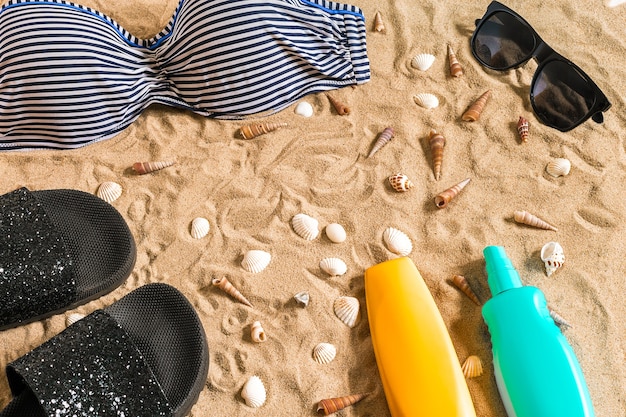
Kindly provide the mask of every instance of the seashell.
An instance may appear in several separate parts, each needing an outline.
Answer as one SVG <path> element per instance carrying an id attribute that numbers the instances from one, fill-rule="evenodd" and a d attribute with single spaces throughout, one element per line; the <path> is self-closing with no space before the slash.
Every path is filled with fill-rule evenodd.
<path id="1" fill-rule="evenodd" d="M 392 227 L 387 228 L 383 234 L 383 238 L 386 244 L 388 249 L 392 252 L 398 254 L 402 256 L 406 256 L 411 253 L 412 249 L 412 243 L 409 237 L 403 232 L 399 230 Z"/>
<path id="2" fill-rule="evenodd" d="M 372 156 L 377 152 L 390 141 L 394 136 L 394 130 L 390 127 L 386 127 L 380 134 L 374 144 L 368 156 L 369 159 Z"/>
<path id="3" fill-rule="evenodd" d="M 520 116 L 518 121 L 517 128 L 522 143 L 526 143 L 529 137 L 529 121 L 522 116 Z"/>
<path id="4" fill-rule="evenodd" d="M 319 228 L 318 230 L 319 223 L 316 219 L 307 215 L 303 213 L 295 215 L 292 219 L 292 226 L 295 232 L 301 237 L 307 240 L 314 240 L 319 234 Z"/>
<path id="5" fill-rule="evenodd" d="M 342 296 L 337 298 L 334 302 L 333 307 L 334 312 L 339 319 L 345 324 L 351 328 L 355 326 L 360 316 L 360 304 L 358 299 L 354 297 Z"/>
<path id="6" fill-rule="evenodd" d="M 441 168 L 443 157 L 443 150 L 445 145 L 446 139 L 439 133 L 432 129 L 429 134 L 429 143 L 432 157 L 433 161 L 433 170 L 436 180 L 439 180 L 441 175 Z"/>
<path id="7" fill-rule="evenodd" d="M 616 7 L 622 4 L 626 3 L 626 0 L 605 0 L 605 5 L 612 8 L 612 7 Z"/>
<path id="8" fill-rule="evenodd" d="M 314 112 L 311 104 L 305 101 L 302 101 L 295 106 L 294 112 L 299 115 L 308 118 L 312 116 Z"/>
<path id="9" fill-rule="evenodd" d="M 66 326 L 68 327 L 85 317 L 85 315 L 77 313 L 71 313 L 66 319 Z"/>
<path id="10" fill-rule="evenodd" d="M 429 69 L 432 65 L 436 59 L 434 55 L 426 53 L 422 53 L 415 56 L 411 61 L 411 66 L 421 71 L 425 71 Z"/>
<path id="11" fill-rule="evenodd" d="M 345 241 L 347 236 L 344 227 L 337 223 L 332 223 L 326 226 L 325 231 L 327 236 L 332 242 L 337 243 L 341 243 Z"/>
<path id="12" fill-rule="evenodd" d="M 478 120 L 487 102 L 491 96 L 491 90 L 487 90 L 473 103 L 471 105 L 462 116 L 462 121 L 472 122 Z"/>
<path id="13" fill-rule="evenodd" d="M 251 303 L 232 285 L 226 277 L 221 278 L 216 278 L 212 280 L 212 285 L 217 286 L 232 297 L 243 304 L 248 305 L 246 306 L 252 307 Z"/>
<path id="14" fill-rule="evenodd" d="M 468 178 L 450 188 L 447 189 L 439 194 L 435 198 L 435 203 L 438 209 L 445 208 L 450 201 L 457 196 L 462 189 L 470 182 L 470 178 Z"/>
<path id="15" fill-rule="evenodd" d="M 296 294 L 295 293 L 294 298 L 298 304 L 302 305 L 304 307 L 308 306 L 308 304 L 310 301 L 310 296 L 308 292 L 300 292 Z"/>
<path id="16" fill-rule="evenodd" d="M 260 250 L 250 250 L 245 254 L 241 263 L 242 267 L 247 271 L 253 273 L 258 273 L 264 270 L 269 264 L 271 260 L 271 254 L 267 252 Z"/>
<path id="17" fill-rule="evenodd" d="M 553 226 L 541 219 L 536 216 L 529 213 L 525 211 L 514 211 L 514 220 L 518 223 L 525 224 L 534 227 L 542 229 L 547 230 L 557 231 L 557 228 Z"/>
<path id="18" fill-rule="evenodd" d="M 107 202 L 111 203 L 116 200 L 121 196 L 122 192 L 122 187 L 117 182 L 108 181 L 100 184 L 97 191 L 97 196 Z"/>
<path id="19" fill-rule="evenodd" d="M 378 32 L 385 32 L 386 30 L 382 17 L 381 12 L 377 11 L 374 18 L 374 30 Z"/>
<path id="20" fill-rule="evenodd" d="M 405 192 L 410 190 L 414 185 L 407 176 L 401 173 L 397 173 L 397 174 L 390 176 L 388 179 L 393 189 L 399 192 Z"/>
<path id="21" fill-rule="evenodd" d="M 150 162 L 138 162 L 134 163 L 132 167 L 134 171 L 138 174 L 142 175 L 157 171 L 171 166 L 175 164 L 175 161 L 152 161 Z"/>
<path id="22" fill-rule="evenodd" d="M 255 408 L 261 407 L 265 403 L 267 394 L 263 383 L 258 376 L 254 375 L 255 376 L 250 377 L 244 385 L 241 392 L 241 396 L 245 401 L 248 406 Z"/>
<path id="23" fill-rule="evenodd" d="M 239 129 L 239 134 L 242 139 L 249 140 L 270 132 L 278 130 L 282 127 L 286 127 L 288 123 L 280 123 L 269 122 L 265 123 L 258 123 L 250 124 L 243 126 Z"/>
<path id="24" fill-rule="evenodd" d="M 267 337 L 261 324 L 259 321 L 254 321 L 252 325 L 251 326 L 251 339 L 255 342 L 259 343 L 267 341 Z"/>
<path id="25" fill-rule="evenodd" d="M 332 414 L 347 407 L 355 404 L 363 399 L 369 395 L 369 393 L 363 393 L 361 394 L 356 394 L 345 396 L 326 399 L 321 400 L 318 402 L 317 413 L 321 412 L 325 415 Z"/>
<path id="26" fill-rule="evenodd" d="M 320 343 L 314 347 L 313 352 L 313 357 L 316 362 L 320 364 L 327 364 L 331 362 L 335 358 L 336 354 L 336 350 L 335 346 L 329 343 Z"/>
<path id="27" fill-rule="evenodd" d="M 562 246 L 557 242 L 547 242 L 542 248 L 540 254 L 541 258 L 545 265 L 546 272 L 548 277 L 552 275 L 558 269 L 562 266 L 565 260 L 564 253 Z"/>
<path id="28" fill-rule="evenodd" d="M 448 45 L 448 53 L 450 68 L 451 75 L 454 77 L 459 77 L 463 75 L 463 69 L 456 57 L 456 55 L 450 45 Z"/>
<path id="29" fill-rule="evenodd" d="M 333 106 L 339 115 L 349 115 L 350 113 L 350 108 L 328 94 L 326 94 L 326 95 Z"/>
<path id="30" fill-rule="evenodd" d="M 547 173 L 554 177 L 565 176 L 569 174 L 571 167 L 571 163 L 568 159 L 564 158 L 557 158 L 547 164 L 546 169 Z"/>
<path id="31" fill-rule="evenodd" d="M 458 288 L 470 299 L 477 305 L 480 306 L 481 302 L 469 284 L 469 283 L 465 277 L 460 275 L 454 275 L 452 279 L 452 283 Z"/>
<path id="32" fill-rule="evenodd" d="M 470 355 L 465 361 L 462 366 L 462 371 L 466 378 L 474 378 L 482 375 L 483 371 L 482 363 L 479 357 L 474 355 Z"/>
<path id="33" fill-rule="evenodd" d="M 550 317 L 554 320 L 555 324 L 561 327 L 565 326 L 566 327 L 570 328 L 572 327 L 570 323 L 565 320 L 565 319 L 556 312 L 550 308 L 549 313 Z"/>
<path id="34" fill-rule="evenodd" d="M 347 267 L 344 261 L 338 258 L 325 258 L 321 260 L 319 265 L 322 270 L 331 276 L 335 276 L 344 275 L 347 271 Z"/>
<path id="35" fill-rule="evenodd" d="M 428 93 L 419 93 L 413 97 L 415 103 L 424 108 L 428 109 L 432 109 L 438 107 L 439 103 L 438 98 L 434 94 Z"/>
<path id="36" fill-rule="evenodd" d="M 190 231 L 191 236 L 195 239 L 200 239 L 206 236 L 210 229 L 210 225 L 207 219 L 200 217 L 192 219 Z"/>

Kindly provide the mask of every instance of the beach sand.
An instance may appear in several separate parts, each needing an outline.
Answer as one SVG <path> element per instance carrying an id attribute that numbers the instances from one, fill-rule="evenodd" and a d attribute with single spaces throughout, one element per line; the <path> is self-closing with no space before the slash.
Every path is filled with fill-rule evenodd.
<path id="1" fill-rule="evenodd" d="M 416 263 L 439 308 L 461 363 L 470 355 L 481 357 L 485 374 L 466 381 L 479 417 L 506 416 L 494 380 L 489 334 L 478 307 L 448 282 L 456 273 L 467 277 L 483 302 L 490 298 L 481 250 L 488 245 L 503 245 L 525 284 L 541 288 L 552 308 L 573 326 L 563 330 L 581 364 L 598 417 L 626 417 L 626 243 L 626 105 L 626 5 L 610 9 L 599 0 L 556 1 L 512 0 L 505 3 L 526 18 L 549 45 L 577 64 L 598 84 L 613 104 L 601 125 L 589 121 L 565 134 L 541 124 L 532 112 L 528 91 L 537 63 L 501 73 L 483 69 L 472 56 L 468 45 L 476 19 L 482 16 L 489 2 L 382 0 L 354 0 L 367 17 L 367 42 L 372 74 L 370 83 L 330 92 L 352 109 L 349 115 L 339 117 L 323 93 L 305 97 L 316 113 L 309 119 L 294 114 L 294 105 L 264 120 L 289 126 L 247 142 L 234 136 L 242 121 L 217 121 L 165 106 L 150 106 L 133 125 L 114 138 L 76 150 L 0 153 L 1 193 L 25 186 L 32 190 L 70 188 L 95 193 L 100 183 L 111 180 L 123 185 L 123 195 L 113 203 L 126 219 L 137 242 L 138 256 L 134 271 L 125 284 L 105 297 L 63 314 L 1 333 L 0 368 L 62 331 L 69 313 L 87 313 L 108 305 L 139 286 L 162 281 L 180 289 L 197 309 L 207 334 L 210 353 L 209 378 L 190 416 L 313 416 L 319 399 L 367 391 L 371 396 L 337 415 L 390 417 L 376 364 L 365 306 L 364 271 L 372 265 L 398 256 L 387 249 L 381 235 L 390 226 L 407 233 L 414 246 L 409 256 Z M 111 16 L 132 33 L 146 39 L 165 27 L 176 7 L 177 0 L 85 0 L 81 2 Z M 342 294 L 359 298 L 362 318 L 351 330 L 333 314 L 333 301 Z M 239 394 L 245 380 L 257 374 L 267 387 L 267 401 L 259 410 L 246 406 Z M 539 254 L 544 243 L 557 240 L 565 250 L 565 265 L 548 278 Z M 300 212 L 318 219 L 322 233 L 312 242 L 295 235 L 289 221 Z M 428 135 L 432 128 L 447 137 L 440 180 L 434 180 Z M 268 268 L 256 275 L 241 269 L 242 255 L 253 248 L 269 252 L 272 258 Z M 557 232 L 526 227 L 512 221 L 515 210 L 526 210 L 559 227 Z M 239 304 L 211 285 L 212 279 L 225 276 L 253 303 L 252 308 Z M 472 123 L 460 121 L 468 105 L 487 89 L 493 93 L 480 119 Z M 433 196 L 468 177 L 472 181 L 445 209 L 436 209 Z M 176 160 L 175 166 L 141 177 L 129 169 L 135 161 Z M 331 364 L 319 365 L 312 358 L 313 347 L 322 341 L 336 345 L 337 357 Z M 320 259 L 338 256 L 349 268 L 344 276 L 330 277 L 319 269 Z M 568 176 L 555 178 L 545 173 L 546 164 L 555 158 L 568 158 L 573 166 Z M 396 193 L 386 179 L 397 172 L 405 173 L 416 186 L 407 193 Z M 395 138 L 371 158 L 366 157 L 377 135 L 387 127 L 394 127 Z M 191 220 L 200 216 L 209 219 L 210 233 L 198 241 L 189 234 Z M 423 51 L 436 56 L 433 66 L 425 73 L 410 67 L 411 58 Z M 344 226 L 348 236 L 344 243 L 331 243 L 322 228 L 336 222 Z M 446 47 L 450 44 L 466 72 L 459 78 L 450 77 Z M 438 108 L 428 110 L 415 105 L 413 95 L 432 92 L 441 100 Z M 530 139 L 522 144 L 515 129 L 520 114 L 530 120 Z M 269 339 L 260 345 L 250 339 L 250 325 L 260 320 Z M 0 409 L 12 398 L 3 371 L 0 377 Z M 311 303 L 304 309 L 292 297 L 302 290 L 310 293 Z M 376 11 L 381 11 L 387 31 L 375 32 L 372 25 Z"/>

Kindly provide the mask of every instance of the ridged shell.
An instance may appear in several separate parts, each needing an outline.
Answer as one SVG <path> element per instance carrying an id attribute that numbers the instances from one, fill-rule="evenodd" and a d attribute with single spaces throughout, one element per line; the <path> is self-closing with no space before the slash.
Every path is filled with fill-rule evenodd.
<path id="1" fill-rule="evenodd" d="M 175 161 L 151 161 L 147 162 L 137 162 L 133 164 L 132 168 L 137 174 L 142 175 L 157 171 L 171 166 L 175 164 Z"/>
<path id="2" fill-rule="evenodd" d="M 243 296 L 239 290 L 232 285 L 226 277 L 220 278 L 214 278 L 212 281 L 212 285 L 218 287 L 236 300 L 247 306 L 252 307 L 252 304 Z"/>
<path id="3" fill-rule="evenodd" d="M 117 182 L 108 181 L 100 184 L 97 191 L 97 196 L 107 202 L 111 203 L 116 200 L 121 196 L 122 192 L 122 187 Z"/>
<path id="4" fill-rule="evenodd" d="M 444 149 L 446 141 L 445 137 L 441 134 L 434 130 L 429 131 L 429 143 L 433 164 L 433 172 L 436 180 L 439 180 L 441 176 L 441 168 L 443 159 Z"/>
<path id="5" fill-rule="evenodd" d="M 344 261 L 338 258 L 328 257 L 330 258 L 325 258 L 321 260 L 319 265 L 322 270 L 331 276 L 337 276 L 344 275 L 347 271 L 347 266 Z"/>
<path id="6" fill-rule="evenodd" d="M 313 116 L 314 112 L 313 108 L 311 104 L 305 101 L 302 101 L 295 106 L 294 112 L 299 115 L 308 118 Z"/>
<path id="7" fill-rule="evenodd" d="M 334 301 L 333 308 L 335 315 L 345 324 L 351 328 L 355 326 L 360 316 L 360 304 L 358 299 L 354 297 L 345 296 L 341 296 Z"/>
<path id="8" fill-rule="evenodd" d="M 249 250 L 244 256 L 241 265 L 246 271 L 253 273 L 258 273 L 263 271 L 269 264 L 271 260 L 271 254 L 265 251 L 261 250 Z"/>
<path id="9" fill-rule="evenodd" d="M 517 128 L 520 139 L 522 143 L 526 143 L 528 141 L 529 135 L 529 121 L 521 115 L 518 120 Z"/>
<path id="10" fill-rule="evenodd" d="M 411 66 L 421 71 L 427 71 L 433 64 L 436 59 L 434 55 L 426 53 L 422 53 L 415 56 L 411 61 Z"/>
<path id="11" fill-rule="evenodd" d="M 375 14 L 374 21 L 374 30 L 378 32 L 385 32 L 386 30 L 381 14 L 378 10 Z"/>
<path id="12" fill-rule="evenodd" d="M 190 228 L 190 232 L 191 236 L 195 239 L 200 239 L 206 236 L 210 230 L 210 226 L 209 221 L 205 218 L 201 217 L 197 217 L 192 220 Z"/>
<path id="13" fill-rule="evenodd" d="M 350 113 L 350 108 L 342 103 L 340 101 L 329 94 L 326 94 L 326 95 L 331 103 L 335 109 L 338 115 L 349 115 Z"/>
<path id="14" fill-rule="evenodd" d="M 458 195 L 463 188 L 470 182 L 470 178 L 468 178 L 450 188 L 447 189 L 439 194 L 435 198 L 435 203 L 438 208 L 445 208 L 450 201 Z"/>
<path id="15" fill-rule="evenodd" d="M 546 230 L 558 231 L 556 230 L 558 229 L 545 221 L 534 215 L 525 211 L 514 211 L 514 220 L 518 223 L 525 224 L 534 227 Z"/>
<path id="16" fill-rule="evenodd" d="M 469 284 L 469 283 L 465 277 L 461 275 L 454 275 L 452 279 L 452 283 L 458 288 L 470 299 L 477 305 L 480 306 L 481 302 Z"/>
<path id="17" fill-rule="evenodd" d="M 254 342 L 259 343 L 265 342 L 267 340 L 267 336 L 260 322 L 261 321 L 255 321 L 251 326 L 251 338 Z"/>
<path id="18" fill-rule="evenodd" d="M 66 319 L 66 326 L 68 327 L 85 317 L 85 315 L 77 313 L 72 313 L 74 314 L 70 314 Z"/>
<path id="19" fill-rule="evenodd" d="M 292 226 L 295 232 L 301 237 L 307 240 L 314 240 L 319 234 L 319 222 L 314 218 L 303 213 L 300 213 L 295 215 L 292 219 Z"/>
<path id="20" fill-rule="evenodd" d="M 380 134 L 375 141 L 369 154 L 368 153 L 368 158 L 372 157 L 378 151 L 392 140 L 394 136 L 394 129 L 390 127 L 386 127 Z"/>
<path id="21" fill-rule="evenodd" d="M 554 177 L 564 176 L 568 175 L 571 169 L 571 163 L 568 159 L 564 158 L 557 158 L 547 164 L 546 168 L 546 172 L 550 175 Z"/>
<path id="22" fill-rule="evenodd" d="M 551 309 L 550 308 L 549 313 L 550 317 L 554 320 L 555 324 L 556 324 L 561 327 L 564 326 L 570 328 L 573 326 L 568 322 L 560 315 L 555 311 Z"/>
<path id="23" fill-rule="evenodd" d="M 541 258 L 544 263 L 546 271 L 548 277 L 552 275 L 558 269 L 563 265 L 565 260 L 564 253 L 562 246 L 557 242 L 547 242 L 542 248 L 540 254 Z"/>
<path id="24" fill-rule="evenodd" d="M 466 378 L 474 378 L 482 375 L 483 371 L 482 363 L 479 357 L 474 355 L 470 355 L 465 361 L 462 366 L 462 371 Z"/>
<path id="25" fill-rule="evenodd" d="M 462 76 L 464 72 L 463 71 L 462 67 L 459 62 L 454 51 L 451 47 L 452 46 L 448 45 L 448 54 L 449 60 L 450 72 L 453 77 L 458 77 Z"/>
<path id="26" fill-rule="evenodd" d="M 266 390 L 262 381 L 258 376 L 254 375 L 255 376 L 250 377 L 244 385 L 241 392 L 241 396 L 245 401 L 248 406 L 255 408 L 261 407 L 265 403 L 267 396 Z"/>
<path id="27" fill-rule="evenodd" d="M 438 107 L 439 103 L 438 98 L 434 94 L 428 93 L 419 93 L 413 97 L 415 103 L 424 108 L 428 109 L 432 109 Z"/>
<path id="28" fill-rule="evenodd" d="M 347 237 L 345 229 L 340 224 L 336 223 L 332 223 L 326 226 L 325 231 L 327 236 L 332 242 L 337 243 L 341 243 L 345 241 Z"/>
<path id="29" fill-rule="evenodd" d="M 462 116 L 462 121 L 472 122 L 478 120 L 486 104 L 489 100 L 491 96 L 491 90 L 487 90 L 477 99 L 472 103 Z"/>
<path id="30" fill-rule="evenodd" d="M 242 126 L 239 130 L 239 134 L 242 139 L 249 140 L 255 138 L 264 134 L 272 132 L 287 126 L 287 123 L 263 122 L 265 123 L 258 123 L 250 124 Z"/>
<path id="31" fill-rule="evenodd" d="M 389 227 L 384 231 L 383 236 L 384 241 L 391 252 L 398 254 L 402 256 L 406 256 L 411 253 L 413 247 L 410 238 L 403 232 L 399 230 L 392 227 Z"/>
<path id="32" fill-rule="evenodd" d="M 329 415 L 334 413 L 347 407 L 355 404 L 363 399 L 369 395 L 369 393 L 364 393 L 360 394 L 356 394 L 339 397 L 324 399 L 318 402 L 317 412 L 320 413 L 321 412 L 325 415 Z"/>
<path id="33" fill-rule="evenodd" d="M 390 176 L 388 180 L 392 188 L 398 192 L 404 192 L 408 191 L 414 187 L 413 183 L 406 175 L 401 173 L 397 173 L 397 174 Z"/>
<path id="34" fill-rule="evenodd" d="M 298 304 L 302 305 L 304 307 L 308 306 L 308 305 L 310 301 L 310 296 L 308 292 L 304 291 L 298 293 L 294 295 L 294 298 Z"/>
<path id="35" fill-rule="evenodd" d="M 336 350 L 335 346 L 329 343 L 320 343 L 314 347 L 313 352 L 313 358 L 317 363 L 322 364 L 327 364 L 334 360 L 336 354 Z"/>

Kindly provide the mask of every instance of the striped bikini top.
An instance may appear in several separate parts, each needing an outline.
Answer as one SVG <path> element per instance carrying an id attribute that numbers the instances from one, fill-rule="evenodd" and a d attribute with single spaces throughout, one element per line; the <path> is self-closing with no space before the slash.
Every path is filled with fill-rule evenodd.
<path id="1" fill-rule="evenodd" d="M 75 148 L 111 137 L 127 127 L 152 103 L 178 106 L 208 117 L 232 119 L 277 112 L 307 94 L 367 82 L 370 76 L 366 47 L 364 17 L 358 7 L 322 0 L 181 0 L 168 26 L 152 39 L 137 39 L 109 17 L 95 10 L 63 0 L 11 0 L 0 9 L 0 150 L 43 148 Z"/>

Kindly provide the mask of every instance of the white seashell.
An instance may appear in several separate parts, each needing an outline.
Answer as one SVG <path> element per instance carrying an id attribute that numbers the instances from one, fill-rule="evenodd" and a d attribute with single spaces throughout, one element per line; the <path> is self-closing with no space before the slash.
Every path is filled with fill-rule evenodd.
<path id="1" fill-rule="evenodd" d="M 325 231 L 327 236 L 332 242 L 337 243 L 341 243 L 345 241 L 347 236 L 344 228 L 340 224 L 336 223 L 332 223 L 326 226 Z"/>
<path id="2" fill-rule="evenodd" d="M 571 163 L 568 159 L 562 158 L 557 158 L 547 164 L 546 169 L 547 173 L 554 177 L 565 176 L 569 174 L 571 167 Z"/>
<path id="3" fill-rule="evenodd" d="M 241 392 L 241 396 L 245 401 L 248 406 L 255 408 L 261 407 L 265 403 L 267 395 L 266 390 L 262 381 L 258 376 L 254 375 L 255 376 L 250 377 L 244 385 Z"/>
<path id="4" fill-rule="evenodd" d="M 298 103 L 294 110 L 296 114 L 307 118 L 313 116 L 314 111 L 312 105 L 305 101 L 301 101 L 303 102 Z"/>
<path id="5" fill-rule="evenodd" d="M 411 61 L 411 66 L 421 71 L 426 71 L 431 67 L 435 60 L 435 56 L 431 54 L 425 53 L 421 53 L 414 57 Z"/>
<path id="6" fill-rule="evenodd" d="M 432 109 L 438 107 L 439 103 L 438 99 L 435 95 L 428 93 L 419 93 L 413 97 L 415 103 L 424 108 L 428 109 Z"/>
<path id="7" fill-rule="evenodd" d="M 72 313 L 74 314 L 70 314 L 66 319 L 66 326 L 68 327 L 85 317 L 85 315 L 77 313 Z"/>
<path id="8" fill-rule="evenodd" d="M 241 263 L 242 267 L 247 271 L 253 273 L 258 273 L 264 270 L 269 264 L 271 260 L 271 254 L 267 252 L 260 250 L 250 250 L 245 254 Z"/>
<path id="9" fill-rule="evenodd" d="M 319 265 L 322 270 L 331 276 L 335 276 L 344 275 L 347 271 L 347 267 L 344 261 L 338 258 L 325 258 L 321 260 Z"/>
<path id="10" fill-rule="evenodd" d="M 342 296 L 334 300 L 333 308 L 336 315 L 341 321 L 351 328 L 355 326 L 360 316 L 360 304 L 358 299 L 354 297 Z"/>
<path id="11" fill-rule="evenodd" d="M 210 229 L 210 225 L 207 219 L 200 217 L 192 219 L 190 232 L 191 236 L 195 239 L 200 239 L 206 236 Z"/>
<path id="12" fill-rule="evenodd" d="M 315 361 L 321 364 L 327 364 L 331 362 L 335 358 L 336 354 L 336 350 L 335 346 L 329 343 L 318 343 L 313 350 L 313 357 Z"/>
<path id="13" fill-rule="evenodd" d="M 399 230 L 392 227 L 388 227 L 383 234 L 383 239 L 386 244 L 388 249 L 393 252 L 402 256 L 406 256 L 411 253 L 413 247 L 410 238 L 403 232 Z"/>
<path id="14" fill-rule="evenodd" d="M 310 296 L 308 292 L 303 291 L 298 293 L 294 295 L 294 300 L 295 298 L 296 302 L 305 307 L 307 306 L 310 301 Z"/>
<path id="15" fill-rule="evenodd" d="M 319 222 L 314 218 L 302 213 L 295 215 L 292 219 L 292 225 L 294 230 L 298 235 L 307 240 L 312 240 L 316 238 L 319 234 Z"/>
<path id="16" fill-rule="evenodd" d="M 120 197 L 122 193 L 122 187 L 117 183 L 111 181 L 107 181 L 100 184 L 97 191 L 97 196 L 107 202 L 111 203 Z"/>
<path id="17" fill-rule="evenodd" d="M 562 266 L 565 260 L 563 249 L 558 242 L 549 242 L 543 246 L 540 254 L 541 258 L 545 265 L 546 271 L 548 277 L 552 275 L 558 269 Z"/>
<path id="18" fill-rule="evenodd" d="M 605 5 L 609 7 L 616 7 L 622 4 L 626 4 L 626 0 L 605 0 Z"/>
<path id="19" fill-rule="evenodd" d="M 268 339 L 261 324 L 259 321 L 255 321 L 251 326 L 251 339 L 255 342 L 259 343 L 264 342 Z"/>

